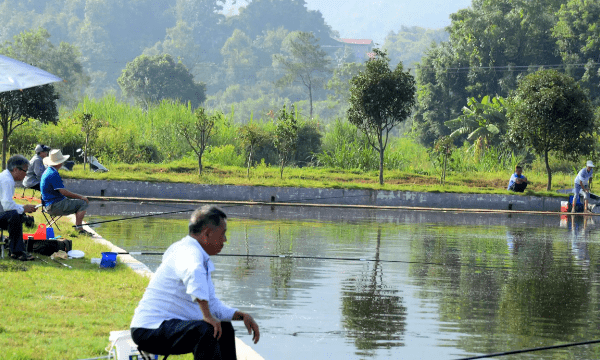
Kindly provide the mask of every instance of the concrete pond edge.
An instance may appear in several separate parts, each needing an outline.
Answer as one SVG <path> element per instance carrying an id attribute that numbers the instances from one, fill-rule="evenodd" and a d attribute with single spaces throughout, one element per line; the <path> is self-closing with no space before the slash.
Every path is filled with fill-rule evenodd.
<path id="1" fill-rule="evenodd" d="M 228 202 L 271 202 L 305 204 L 360 206 L 379 206 L 427 208 L 496 210 L 505 211 L 527 211 L 560 212 L 561 202 L 568 199 L 561 197 L 548 197 L 529 195 L 495 194 L 477 194 L 399 191 L 364 189 L 339 189 L 249 186 L 154 182 L 64 179 L 65 187 L 74 192 L 88 196 L 101 197 L 194 200 Z"/>

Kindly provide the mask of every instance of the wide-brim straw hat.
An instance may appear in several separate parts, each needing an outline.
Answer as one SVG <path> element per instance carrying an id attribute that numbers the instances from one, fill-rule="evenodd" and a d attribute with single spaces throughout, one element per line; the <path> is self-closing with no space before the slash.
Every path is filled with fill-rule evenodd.
<path id="1" fill-rule="evenodd" d="M 50 151 L 49 156 L 45 157 L 43 160 L 44 165 L 48 166 L 52 166 L 56 165 L 61 164 L 67 160 L 71 156 L 69 155 L 63 155 L 60 149 L 54 149 Z"/>
<path id="2" fill-rule="evenodd" d="M 590 160 L 588 160 L 586 164 L 587 167 L 595 167 L 592 161 Z"/>

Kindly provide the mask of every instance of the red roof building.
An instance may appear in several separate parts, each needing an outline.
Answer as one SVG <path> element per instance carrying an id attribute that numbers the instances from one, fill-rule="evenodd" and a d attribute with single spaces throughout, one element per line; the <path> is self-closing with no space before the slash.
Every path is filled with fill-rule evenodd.
<path id="1" fill-rule="evenodd" d="M 368 54 L 372 52 L 373 44 L 373 40 L 369 39 L 358 39 L 338 38 L 337 41 L 342 43 L 351 48 L 353 53 L 358 61 L 368 60 L 370 57 Z"/>

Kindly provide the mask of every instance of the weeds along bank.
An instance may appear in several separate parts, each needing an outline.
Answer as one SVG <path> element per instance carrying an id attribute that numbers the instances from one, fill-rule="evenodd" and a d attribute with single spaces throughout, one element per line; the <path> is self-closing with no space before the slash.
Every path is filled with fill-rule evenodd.
<path id="1" fill-rule="evenodd" d="M 147 110 L 119 101 L 113 96 L 106 96 L 100 99 L 85 99 L 72 111 L 61 110 L 59 124 L 42 124 L 34 120 L 17 128 L 9 139 L 9 153 L 21 153 L 29 156 L 37 143 L 43 143 L 55 148 L 61 148 L 65 154 L 76 155 L 76 149 L 84 147 L 86 134 L 82 131 L 81 114 L 88 112 L 105 123 L 89 141 L 90 154 L 96 156 L 103 164 L 168 163 L 179 161 L 197 162 L 197 156 L 178 131 L 175 123 L 180 120 L 192 122 L 195 114 L 187 106 L 171 101 L 163 101 Z M 299 127 L 295 150 L 289 166 L 302 167 L 317 167 L 363 171 L 377 170 L 379 166 L 378 154 L 370 147 L 365 137 L 354 126 L 344 119 L 337 119 L 325 124 L 321 119 L 309 120 L 294 112 Z M 278 166 L 279 158 L 274 142 L 278 109 L 267 112 L 262 116 L 250 116 L 246 123 L 234 122 L 235 107 L 226 114 L 214 113 L 214 127 L 207 148 L 202 157 L 203 163 L 210 165 L 247 167 L 250 153 L 250 165 Z M 527 162 L 526 172 L 545 172 L 545 165 L 540 161 L 522 154 L 503 152 L 492 146 L 482 149 L 476 146 L 466 144 L 453 150 L 446 162 L 447 173 L 462 173 L 511 172 L 516 164 Z M 404 134 L 401 138 L 397 133 L 390 138 L 385 154 L 385 169 L 439 177 L 442 172 L 443 154 L 436 148 L 427 148 Z M 249 122 L 259 130 L 261 140 L 251 148 L 241 135 Z M 551 159 L 552 171 L 571 173 L 578 169 L 578 164 Z"/>

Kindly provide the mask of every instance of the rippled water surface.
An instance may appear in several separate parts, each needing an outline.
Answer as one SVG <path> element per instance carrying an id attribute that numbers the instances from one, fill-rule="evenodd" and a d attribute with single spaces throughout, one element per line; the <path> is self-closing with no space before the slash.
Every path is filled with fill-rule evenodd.
<path id="1" fill-rule="evenodd" d="M 253 314 L 261 327 L 261 341 L 252 347 L 266 359 L 457 359 L 473 355 L 575 342 L 600 338 L 599 229 L 593 218 L 528 215 L 470 214 L 433 212 L 410 212 L 296 208 L 238 207 L 225 208 L 229 215 L 228 240 L 222 254 L 263 256 L 213 256 L 217 270 L 213 275 L 217 293 L 224 302 Z M 187 213 L 175 215 L 151 217 L 100 224 L 96 230 L 117 245 L 130 251 L 161 252 L 187 233 Z M 90 221 L 111 219 L 154 212 L 177 210 L 185 206 L 109 204 L 90 208 Z M 600 359 L 600 345 L 591 345 L 502 357 L 506 359 Z M 154 270 L 160 262 L 160 256 L 136 256 Z M 240 323 L 234 323 L 241 339 L 250 344 L 250 339 Z M 278 257 L 291 254 L 302 258 Z"/>

